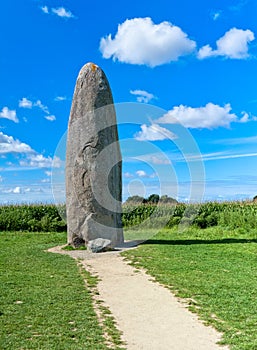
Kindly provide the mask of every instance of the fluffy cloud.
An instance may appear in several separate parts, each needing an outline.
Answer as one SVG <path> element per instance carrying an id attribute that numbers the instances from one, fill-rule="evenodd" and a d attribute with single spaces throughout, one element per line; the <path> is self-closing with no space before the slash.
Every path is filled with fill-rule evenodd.
<path id="1" fill-rule="evenodd" d="M 252 121 L 257 121 L 257 117 L 255 116 L 249 115 L 249 113 L 245 112 L 240 113 L 242 114 L 242 117 L 237 121 L 241 123 L 246 123 Z"/>
<path id="2" fill-rule="evenodd" d="M 17 187 L 12 187 L 1 189 L 0 188 L 0 193 L 5 194 L 17 194 L 22 195 L 23 201 L 24 203 L 25 199 L 25 195 L 30 193 L 32 194 L 34 193 L 35 195 L 39 193 L 43 193 L 44 191 L 43 189 L 37 186 L 30 187 L 26 187 L 16 186 Z M 34 200 L 38 199 L 36 197 L 34 198 L 33 197 L 29 199 L 35 199 Z M 11 197 L 5 197 L 9 199 Z M 8 203 L 9 201 L 10 200 L 5 201 Z M 46 189 L 46 187 L 43 188 Z M 27 203 L 27 200 L 26 201 Z"/>
<path id="3" fill-rule="evenodd" d="M 154 178 L 156 177 L 156 173 L 148 174 L 143 170 L 138 170 L 137 172 L 136 170 L 136 174 L 138 177 L 147 178 Z"/>
<path id="4" fill-rule="evenodd" d="M 58 7 L 60 8 L 52 8 L 52 13 L 53 13 L 60 17 L 65 18 L 74 18 L 74 16 L 71 12 L 71 11 L 68 10 L 63 7 Z"/>
<path id="5" fill-rule="evenodd" d="M 28 99 L 25 97 L 23 97 L 19 102 L 19 107 L 22 108 L 31 109 L 35 107 L 39 108 L 41 110 L 48 115 L 44 117 L 48 120 L 51 121 L 55 121 L 56 119 L 57 118 L 53 115 L 50 115 L 50 113 L 48 107 L 41 102 L 41 100 L 32 101 Z M 65 98 L 59 97 L 58 96 L 58 101 L 61 101 Z M 26 119 L 25 121 L 27 121 Z"/>
<path id="6" fill-rule="evenodd" d="M 174 61 L 176 61 L 182 56 L 190 54 L 196 49 L 196 43 L 188 38 L 187 34 L 182 31 L 178 26 L 175 26 L 166 21 L 159 24 L 154 24 L 151 18 L 134 18 L 126 21 L 118 26 L 118 30 L 114 38 L 110 34 L 106 37 L 102 38 L 100 42 L 100 50 L 104 58 L 112 58 L 119 61 L 132 64 L 145 65 L 153 67 Z"/>
<path id="7" fill-rule="evenodd" d="M 21 187 L 18 186 L 14 188 L 12 192 L 15 194 L 20 194 L 21 192 Z"/>
<path id="8" fill-rule="evenodd" d="M 194 108 L 182 105 L 174 107 L 173 109 L 169 111 L 155 122 L 166 124 L 181 124 L 188 128 L 197 128 L 202 129 L 204 128 L 211 129 L 219 127 L 229 127 L 232 122 L 239 122 L 244 123 L 250 121 L 248 114 L 244 112 L 242 117 L 240 119 L 235 113 L 231 113 L 232 107 L 228 102 L 224 107 L 211 103 L 206 104 L 206 106 Z M 254 118 L 251 120 L 255 120 Z"/>
<path id="9" fill-rule="evenodd" d="M 254 33 L 250 29 L 245 30 L 233 28 L 225 33 L 225 35 L 216 41 L 217 49 L 213 50 L 210 45 L 206 45 L 201 48 L 198 53 L 198 58 L 201 59 L 214 56 L 223 56 L 227 58 L 236 59 L 244 59 L 250 56 L 248 52 L 249 46 L 248 48 L 249 43 L 255 39 Z"/>
<path id="10" fill-rule="evenodd" d="M 21 194 L 22 192 L 22 190 L 20 186 L 17 186 L 13 188 L 9 188 L 1 189 L 1 192 L 7 194 Z"/>
<path id="11" fill-rule="evenodd" d="M 43 156 L 43 155 L 38 153 L 34 150 L 28 145 L 24 143 L 17 139 L 16 141 L 12 136 L 5 135 L 0 131 L 0 155 L 15 154 L 19 154 L 20 156 L 19 165 L 23 167 L 44 168 L 59 168 L 62 162 L 61 162 L 60 158 L 56 157 L 52 158 Z"/>
<path id="12" fill-rule="evenodd" d="M 137 96 L 137 101 L 141 103 L 144 102 L 142 103 L 147 103 L 153 99 L 156 98 L 153 94 L 146 92 L 148 91 L 140 90 L 132 90 L 129 92 L 133 95 Z"/>
<path id="13" fill-rule="evenodd" d="M 18 120 L 17 115 L 15 110 L 9 110 L 9 108 L 8 107 L 4 107 L 0 113 L 0 118 L 7 119 L 12 121 L 16 123 L 18 123 Z"/>
<path id="14" fill-rule="evenodd" d="M 142 170 L 138 170 L 137 172 L 136 170 L 136 175 L 140 177 L 147 177 L 148 176 L 146 172 Z"/>
<path id="15" fill-rule="evenodd" d="M 19 141 L 20 140 L 16 140 L 11 136 L 9 136 L 2 133 L 4 132 L 0 132 L 0 154 L 17 153 L 27 153 L 34 152 L 32 148 L 28 145 Z"/>
<path id="16" fill-rule="evenodd" d="M 173 140 L 177 138 L 175 134 L 165 128 L 162 127 L 157 124 L 153 124 L 149 126 L 146 125 L 146 124 L 142 124 L 144 125 L 141 125 L 141 131 L 135 134 L 134 136 L 136 140 L 141 141 L 155 141 L 169 139 Z"/>
<path id="17" fill-rule="evenodd" d="M 50 168 L 54 166 L 54 164 L 58 164 L 59 157 L 58 159 L 54 159 L 50 157 L 45 157 L 41 154 L 34 153 L 27 155 L 27 156 L 25 160 L 21 160 L 20 163 L 21 166 L 36 168 Z"/>
<path id="18" fill-rule="evenodd" d="M 32 101 L 31 101 L 24 97 L 25 98 L 22 98 L 19 102 L 19 107 L 22 108 L 26 108 L 31 109 L 33 105 Z"/>
<path id="19" fill-rule="evenodd" d="M 19 107 L 22 108 L 32 109 L 32 107 L 37 107 L 46 113 L 49 114 L 49 112 L 48 107 L 41 102 L 41 100 L 38 100 L 34 102 L 30 100 L 25 97 L 23 97 L 19 102 Z"/>

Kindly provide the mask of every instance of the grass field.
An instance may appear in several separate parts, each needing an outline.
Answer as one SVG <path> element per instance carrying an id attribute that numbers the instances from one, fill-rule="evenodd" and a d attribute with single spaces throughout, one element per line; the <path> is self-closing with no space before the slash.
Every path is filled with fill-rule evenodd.
<path id="1" fill-rule="evenodd" d="M 42 350 L 59 349 L 93 349 L 108 349 L 104 342 L 102 326 L 100 327 L 92 305 L 91 288 L 85 288 L 84 278 L 86 278 L 89 285 L 94 285 L 95 281 L 90 275 L 80 271 L 75 261 L 67 256 L 43 252 L 49 247 L 65 243 L 66 235 L 62 233 L 14 233 L 6 232 L 0 234 L 1 251 L 0 256 L 0 350 L 38 349 Z M 109 315 L 104 321 L 112 336 L 115 345 L 112 349 L 119 349 L 120 339 Z"/>
<path id="2" fill-rule="evenodd" d="M 207 228 L 209 229 L 190 228 L 183 232 L 179 232 L 175 229 L 164 230 L 137 249 L 123 253 L 137 268 L 143 267 L 158 281 L 174 291 L 177 296 L 187 299 L 191 310 L 198 313 L 202 319 L 216 327 L 219 331 L 224 332 L 223 343 L 231 345 L 231 349 L 238 350 L 257 350 L 257 239 L 257 230 L 251 230 L 243 234 L 241 230 L 226 230 L 220 227 Z"/>
<path id="3" fill-rule="evenodd" d="M 126 239 L 148 238 L 148 241 L 136 249 L 123 254 L 136 266 L 144 268 L 161 283 L 165 285 L 182 298 L 187 299 L 191 310 L 198 313 L 202 319 L 224 333 L 223 342 L 230 345 L 232 350 L 257 350 L 257 203 L 207 203 L 203 205 L 153 206 L 146 206 L 127 208 L 123 217 Z M 0 260 L 0 349 L 43 349 L 107 349 L 103 334 L 108 333 L 111 338 L 114 350 L 121 348 L 120 337 L 107 310 L 102 307 L 104 320 L 100 326 L 92 304 L 92 298 L 96 281 L 87 273 L 82 271 L 75 261 L 66 256 L 57 255 L 44 252 L 48 247 L 66 243 L 66 232 L 39 233 L 25 232 L 39 229 L 43 231 L 48 229 L 65 232 L 66 227 L 57 210 L 52 206 L 37 205 L 31 206 L 0 206 L 0 243 L 1 247 Z M 14 227 L 20 232 L 10 232 L 4 231 Z M 177 223 L 183 221 L 187 224 L 178 228 Z M 158 226 L 162 230 L 155 236 Z M 83 281 L 87 280 L 87 289 Z M 167 223 L 164 229 L 163 221 Z M 188 227 L 188 222 L 194 226 Z M 137 229 L 144 226 L 144 230 Z"/>

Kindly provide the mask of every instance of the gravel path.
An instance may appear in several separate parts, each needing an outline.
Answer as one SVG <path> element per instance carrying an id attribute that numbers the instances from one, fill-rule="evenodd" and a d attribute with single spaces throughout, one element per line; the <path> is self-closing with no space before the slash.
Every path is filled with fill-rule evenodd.
<path id="1" fill-rule="evenodd" d="M 221 347 L 216 344 L 220 338 L 220 334 L 212 328 L 206 326 L 198 319 L 196 315 L 188 311 L 185 305 L 179 302 L 168 289 L 153 281 L 151 277 L 142 271 L 137 272 L 134 268 L 126 263 L 118 252 L 109 252 L 97 254 L 93 254 L 87 251 L 65 251 L 60 249 L 60 246 L 50 249 L 51 252 L 67 254 L 75 258 L 80 258 L 85 268 L 93 274 L 99 276 L 100 280 L 98 286 L 99 296 L 109 308 L 123 334 L 122 338 L 126 343 L 126 349 L 131 350 L 219 350 L 228 350 L 228 347 Z"/>

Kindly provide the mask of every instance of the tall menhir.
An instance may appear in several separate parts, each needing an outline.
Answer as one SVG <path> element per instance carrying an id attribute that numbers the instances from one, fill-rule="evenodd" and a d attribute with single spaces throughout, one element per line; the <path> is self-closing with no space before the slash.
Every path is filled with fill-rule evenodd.
<path id="1" fill-rule="evenodd" d="M 68 243 L 76 247 L 87 244 L 91 239 L 102 238 L 111 240 L 113 247 L 124 242 L 121 218 L 122 209 L 121 204 L 122 181 L 121 176 L 121 155 L 117 129 L 116 115 L 111 90 L 107 79 L 101 68 L 92 63 L 87 63 L 81 70 L 77 79 L 69 121 L 68 131 L 66 161 L 66 201 L 68 236 Z"/>

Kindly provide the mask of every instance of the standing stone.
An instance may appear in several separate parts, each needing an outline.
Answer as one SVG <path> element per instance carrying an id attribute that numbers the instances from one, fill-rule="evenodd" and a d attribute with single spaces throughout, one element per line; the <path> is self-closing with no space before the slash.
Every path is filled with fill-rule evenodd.
<path id="1" fill-rule="evenodd" d="M 121 155 L 118 137 L 115 108 L 114 108 L 112 95 L 108 81 L 103 71 L 96 64 L 88 63 L 80 70 L 75 89 L 69 121 L 66 157 L 66 201 L 68 236 L 68 243 L 76 247 L 87 244 L 94 239 L 101 238 L 110 240 L 113 247 L 124 242 L 121 218 L 121 193 L 122 189 L 121 172 Z"/>

